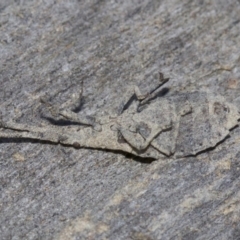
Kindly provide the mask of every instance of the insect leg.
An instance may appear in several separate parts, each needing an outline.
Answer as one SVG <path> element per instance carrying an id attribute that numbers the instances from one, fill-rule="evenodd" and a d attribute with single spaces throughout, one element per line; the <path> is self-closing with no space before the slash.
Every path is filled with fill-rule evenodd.
<path id="1" fill-rule="evenodd" d="M 145 98 L 149 96 L 149 93 L 145 94 L 142 94 L 138 86 L 133 86 L 135 87 L 130 88 L 124 96 L 121 104 L 120 105 L 118 113 L 119 115 L 125 111 L 125 110 L 129 108 L 132 103 L 136 100 L 138 100 L 140 102 L 145 99 Z"/>
<path id="2" fill-rule="evenodd" d="M 83 103 L 82 99 L 83 89 L 83 81 L 81 81 L 80 84 L 80 92 L 76 93 L 78 94 L 73 94 L 70 99 L 62 104 L 61 103 L 61 108 L 64 109 L 69 109 L 74 112 L 79 112 L 81 109 Z"/>
<path id="3" fill-rule="evenodd" d="M 58 106 L 54 106 L 51 104 L 46 100 L 42 98 L 41 97 L 41 102 L 49 109 L 53 117 L 56 117 L 60 116 L 67 120 L 68 120 L 81 124 L 89 126 L 91 126 L 97 131 L 101 131 L 101 126 L 97 123 L 96 123 L 94 118 L 93 117 L 89 117 L 81 116 L 78 114 L 68 110 L 61 110 Z"/>
<path id="4" fill-rule="evenodd" d="M 3 138 L 26 138 L 38 140 L 48 141 L 58 143 L 62 132 L 51 129 L 38 127 L 32 126 L 28 126 L 25 124 L 21 124 L 13 122 L 3 123 L 5 122 L 0 122 L 0 128 L 12 130 L 12 132 L 8 132 L 0 131 L 0 137 Z"/>
<path id="5" fill-rule="evenodd" d="M 140 105 L 143 105 L 149 101 L 155 98 L 159 95 L 163 95 L 164 94 L 169 90 L 165 88 L 163 89 L 159 88 L 169 81 L 169 78 L 164 78 L 163 74 L 160 71 L 159 73 L 159 81 L 160 81 L 159 85 L 158 85 L 151 91 L 147 94 L 145 98 L 143 98 L 143 99 L 140 103 Z"/>
<path id="6" fill-rule="evenodd" d="M 161 94 L 161 95 L 165 94 L 168 90 L 169 89 L 161 89 L 159 88 L 165 84 L 165 83 L 169 81 L 169 80 L 167 77 L 165 80 L 163 74 L 159 72 L 159 79 L 160 83 L 152 90 L 148 93 L 146 94 L 142 94 L 138 86 L 134 86 L 136 87 L 130 89 L 125 95 L 123 100 L 119 108 L 118 114 L 120 115 L 122 112 L 129 108 L 129 107 L 132 103 L 134 100 L 138 100 L 140 104 L 139 103 L 139 107 L 143 105 L 152 99 L 156 97 Z"/>

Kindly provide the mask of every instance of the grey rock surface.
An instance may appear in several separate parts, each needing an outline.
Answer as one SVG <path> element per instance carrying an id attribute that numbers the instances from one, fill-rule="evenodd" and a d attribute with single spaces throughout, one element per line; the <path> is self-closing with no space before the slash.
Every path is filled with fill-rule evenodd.
<path id="1" fill-rule="evenodd" d="M 169 94 L 199 90 L 213 92 L 223 96 L 230 102 L 239 107 L 240 99 L 240 1 L 209 0 L 131 1 L 79 1 L 75 0 L 67 1 L 20 1 L 0 0 L 0 104 L 1 118 L 5 121 L 13 120 L 24 124 L 44 126 L 49 125 L 48 114 L 39 101 L 40 97 L 48 95 L 53 103 L 63 105 L 81 91 L 81 83 L 83 82 L 83 103 L 77 107 L 84 115 L 102 116 L 116 112 L 120 104 L 119 99 L 131 85 L 139 85 L 140 89 L 147 92 L 156 80 L 156 74 L 161 71 L 172 80 L 168 83 Z M 201 153 L 195 157 L 161 160 L 150 162 L 124 154 L 88 149 L 79 149 L 35 141 L 11 139 L 0 139 L 0 239 L 185 239 L 240 239 L 240 162 L 240 128 L 231 130 L 231 136 L 214 149 Z"/>

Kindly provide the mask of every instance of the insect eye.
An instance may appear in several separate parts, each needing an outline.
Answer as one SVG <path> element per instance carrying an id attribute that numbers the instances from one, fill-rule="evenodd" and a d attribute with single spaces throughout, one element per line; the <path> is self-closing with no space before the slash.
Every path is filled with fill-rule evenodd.
<path id="1" fill-rule="evenodd" d="M 224 107 L 224 111 L 228 113 L 230 112 L 229 108 L 225 106 Z"/>
<path id="2" fill-rule="evenodd" d="M 222 104 L 218 102 L 215 102 L 214 105 L 214 113 L 218 115 L 220 115 L 222 113 L 229 113 L 230 111 L 230 110 L 227 106 Z"/>

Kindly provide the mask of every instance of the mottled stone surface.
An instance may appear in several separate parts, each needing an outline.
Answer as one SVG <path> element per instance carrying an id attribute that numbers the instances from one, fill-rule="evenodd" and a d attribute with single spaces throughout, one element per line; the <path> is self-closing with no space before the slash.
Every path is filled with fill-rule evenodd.
<path id="1" fill-rule="evenodd" d="M 117 1 L 95 0 L 84 1 L 70 0 L 20 1 L 0 0 L 0 103 L 1 117 L 6 121 L 13 119 L 18 122 L 44 126 L 49 124 L 47 112 L 38 101 L 41 96 L 48 95 L 53 103 L 63 104 L 80 91 L 82 80 L 84 89 L 81 113 L 99 116 L 116 112 L 119 106 L 119 99 L 127 90 L 129 86 L 138 84 L 142 90 L 147 91 L 156 79 L 156 75 L 159 70 L 172 79 L 168 84 L 170 91 L 166 94 L 174 94 L 184 91 L 211 91 L 224 96 L 228 101 L 238 105 L 240 101 L 240 5 L 240 1 L 210 0 L 183 1 L 177 0 L 164 1 L 152 0 Z M 233 239 L 240 239 L 240 128 L 235 128 L 231 133 L 231 137 L 212 150 L 204 152 L 196 157 L 181 159 L 149 162 L 117 153 L 86 149 L 77 149 L 34 141 L 10 139 L 0 139 L 0 231 L 1 239 L 176 239 Z"/>

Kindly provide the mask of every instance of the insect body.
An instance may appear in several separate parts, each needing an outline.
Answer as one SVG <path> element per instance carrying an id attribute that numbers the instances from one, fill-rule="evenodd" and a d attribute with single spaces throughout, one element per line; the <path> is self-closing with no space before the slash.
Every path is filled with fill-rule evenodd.
<path id="1" fill-rule="evenodd" d="M 68 110 L 62 110 L 53 106 L 46 101 L 43 101 L 48 107 L 53 116 L 60 116 L 64 118 L 85 125 L 78 131 L 70 129 L 64 129 L 59 126 L 38 127 L 12 122 L 6 123 L 0 120 L 0 138 L 28 138 L 59 143 L 76 147 L 83 147 L 101 149 L 117 150 L 130 153 L 142 157 L 148 157 L 156 159 L 160 158 L 164 158 L 174 155 L 178 157 L 183 157 L 196 154 L 206 149 L 214 147 L 218 143 L 223 140 L 229 135 L 229 131 L 237 125 L 240 118 L 237 107 L 232 104 L 227 102 L 222 96 L 216 96 L 212 94 L 198 91 L 189 93 L 183 93 L 155 98 L 161 89 L 160 87 L 169 79 L 164 79 L 161 74 L 161 84 L 151 93 L 145 96 L 141 95 L 139 90 L 135 88 L 135 95 L 138 99 L 128 108 L 122 107 L 122 110 L 117 117 L 113 118 L 109 116 L 108 120 L 97 119 L 96 121 L 88 117 L 81 117 L 77 114 Z"/>

